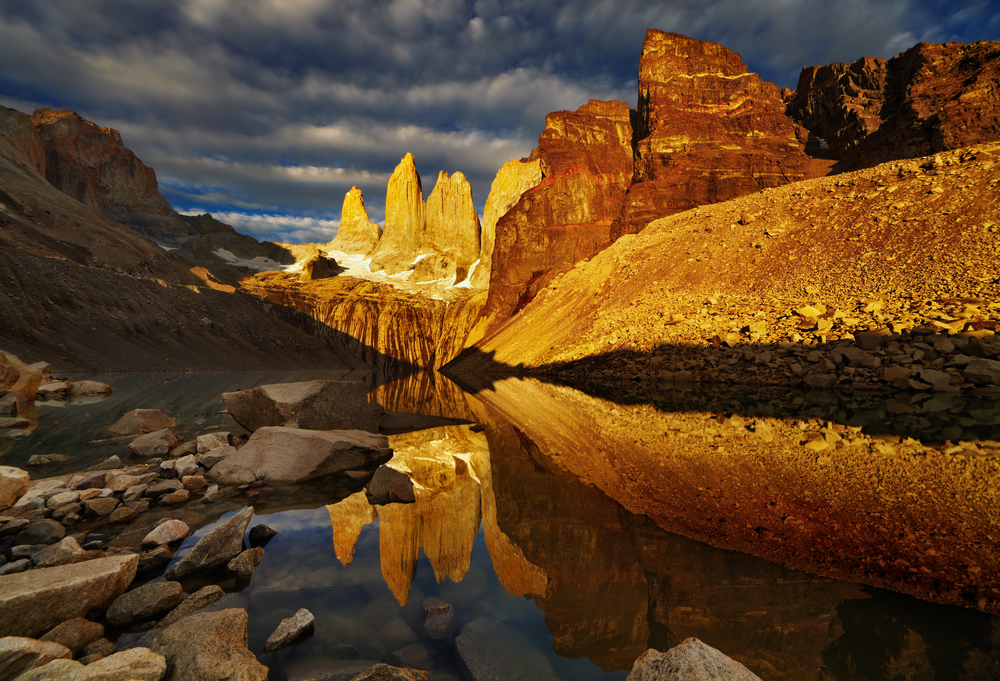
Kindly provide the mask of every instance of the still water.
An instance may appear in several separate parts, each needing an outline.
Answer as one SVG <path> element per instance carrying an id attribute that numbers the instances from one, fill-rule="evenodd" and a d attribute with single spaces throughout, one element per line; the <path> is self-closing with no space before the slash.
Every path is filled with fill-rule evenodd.
<path id="1" fill-rule="evenodd" d="M 260 521 L 278 530 L 249 585 L 221 584 L 230 593 L 214 607 L 245 607 L 249 613 L 249 646 L 256 652 L 280 620 L 305 606 L 317 617 L 314 637 L 262 660 L 275 679 L 350 678 L 374 660 L 427 669 L 442 680 L 464 678 L 453 641 L 423 638 L 424 602 L 434 597 L 453 606 L 452 629 L 486 657 L 502 660 L 525 679 L 625 679 L 634 659 L 648 647 L 665 650 L 692 635 L 745 664 L 764 679 L 994 679 L 1000 677 L 1000 625 L 996 613 L 997 536 L 994 444 L 999 421 L 995 400 L 936 403 L 904 397 L 864 402 L 835 395 L 737 394 L 682 391 L 630 396 L 510 379 L 464 392 L 439 375 L 420 374 L 394 381 L 368 377 L 372 399 L 389 409 L 462 418 L 471 422 L 390 436 L 396 462 L 418 483 L 416 504 L 371 507 L 363 495 L 364 480 L 342 479 L 284 488 L 266 488 L 251 502 Z M 67 453 L 73 457 L 43 474 L 79 470 L 125 450 L 123 445 L 88 445 L 122 414 L 135 407 L 160 408 L 178 420 L 187 437 L 212 427 L 239 432 L 222 408 L 221 392 L 277 382 L 345 376 L 313 373 L 95 375 L 116 391 L 106 401 L 65 407 L 39 406 L 39 429 L 13 444 L 1 462 L 21 466 L 32 453 Z M 208 507 L 198 503 L 148 513 L 180 517 L 197 529 L 179 553 L 249 500 L 237 497 Z M 920 445 L 946 441 L 982 444 L 946 455 Z M 819 447 L 808 432 L 841 433 L 834 445 Z M 191 581 L 188 592 L 208 582 Z M 117 540 L 127 546 L 128 529 Z"/>

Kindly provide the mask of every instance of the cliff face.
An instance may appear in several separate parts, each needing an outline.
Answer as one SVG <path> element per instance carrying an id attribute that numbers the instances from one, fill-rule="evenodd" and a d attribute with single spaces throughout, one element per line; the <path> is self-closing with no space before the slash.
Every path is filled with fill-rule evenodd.
<path id="1" fill-rule="evenodd" d="M 787 118 L 778 87 L 749 72 L 738 55 L 719 45 L 657 30 L 648 30 L 639 64 L 639 91 L 636 121 L 635 174 L 620 218 L 616 223 L 611 239 L 640 230 L 652 220 L 701 205 L 720 201 L 824 173 L 805 154 L 797 126 Z"/>
<path id="2" fill-rule="evenodd" d="M 373 271 L 383 271 L 389 275 L 399 274 L 410 269 L 418 253 L 425 225 L 425 209 L 420 178 L 416 170 L 412 154 L 407 153 L 401 160 L 392 174 L 387 187 L 385 229 L 373 253 L 370 266 Z"/>
<path id="3" fill-rule="evenodd" d="M 788 100 L 788 115 L 809 129 L 811 134 L 825 140 L 831 156 L 842 161 L 843 169 L 858 169 L 897 159 L 912 158 L 1000 139 L 1000 92 L 996 85 L 1000 72 L 1000 42 L 981 41 L 973 44 L 946 43 L 942 44 L 920 43 L 887 62 L 866 58 L 849 65 L 841 64 L 803 69 L 797 89 Z"/>
<path id="4" fill-rule="evenodd" d="M 328 249 L 350 254 L 357 254 L 366 255 L 374 249 L 382 234 L 382 229 L 378 224 L 370 221 L 365 207 L 361 190 L 354 185 L 345 196 L 342 208 L 341 219 L 337 233 L 334 239 L 326 245 Z"/>
<path id="5" fill-rule="evenodd" d="M 471 285 L 478 289 L 488 289 L 492 267 L 492 256 L 494 249 L 497 223 L 520 199 L 524 192 L 537 186 L 542 179 L 540 162 L 537 158 L 533 160 L 510 160 L 499 170 L 491 185 L 490 192 L 485 203 L 481 234 L 480 260 L 471 278 Z"/>
<path id="6" fill-rule="evenodd" d="M 443 270 L 439 267 L 426 273 L 421 273 L 419 263 L 413 281 L 429 281 L 454 276 L 457 283 L 466 279 L 471 266 L 480 256 L 480 221 L 472 199 L 471 186 L 463 174 L 458 171 L 450 176 L 441 170 L 436 184 L 427 200 L 426 209 L 426 226 L 420 249 L 422 254 L 441 255 L 448 263 Z"/>
<path id="7" fill-rule="evenodd" d="M 579 260 L 590 256 L 609 242 L 610 226 L 620 210 L 632 174 L 631 127 L 628 106 L 622 102 L 591 101 L 574 112 L 556 112 L 547 116 L 545 129 L 531 158 L 539 162 L 543 179 L 537 186 L 524 192 L 518 201 L 497 223 L 489 295 L 484 315 L 495 324 L 507 319 L 530 301 L 538 291 Z"/>

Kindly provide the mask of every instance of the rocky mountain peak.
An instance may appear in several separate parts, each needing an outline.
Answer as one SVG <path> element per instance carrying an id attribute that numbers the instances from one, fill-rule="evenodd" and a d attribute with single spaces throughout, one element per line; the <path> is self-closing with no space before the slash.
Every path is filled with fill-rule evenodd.
<path id="1" fill-rule="evenodd" d="M 374 249 L 382 234 L 382 228 L 376 223 L 370 221 L 364 203 L 362 192 L 357 186 L 352 186 L 345 196 L 342 209 L 340 224 L 335 238 L 326 245 L 328 249 L 345 253 L 366 255 Z"/>
<path id="2" fill-rule="evenodd" d="M 386 214 L 384 231 L 372 256 L 371 269 L 375 271 L 383 271 L 390 276 L 409 270 L 418 251 L 425 226 L 425 208 L 420 177 L 416 169 L 414 159 L 411 153 L 407 153 L 396 167 L 389 179 L 385 205 Z"/>
<path id="3" fill-rule="evenodd" d="M 460 171 L 450 175 L 440 170 L 437 182 L 428 198 L 426 208 L 426 227 L 421 246 L 421 252 L 444 255 L 454 265 L 456 281 L 464 280 L 472 264 L 479 259 L 481 234 L 480 221 L 473 202 L 471 187 L 465 176 Z M 441 267 L 435 272 L 427 273 L 441 275 Z"/>

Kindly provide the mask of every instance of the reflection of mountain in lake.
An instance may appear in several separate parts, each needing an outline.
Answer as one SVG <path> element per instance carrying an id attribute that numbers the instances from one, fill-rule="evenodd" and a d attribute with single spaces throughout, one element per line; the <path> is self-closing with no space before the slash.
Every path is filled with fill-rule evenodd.
<path id="1" fill-rule="evenodd" d="M 628 508 L 686 536 L 837 578 L 891 588 L 940 602 L 973 606 L 989 612 L 1000 612 L 1000 539 L 996 531 L 1000 518 L 994 451 L 977 445 L 933 448 L 911 439 L 900 442 L 869 436 L 854 428 L 813 418 L 746 417 L 697 411 L 662 412 L 650 405 L 621 405 L 590 397 L 575 390 L 531 380 L 503 380 L 477 395 L 485 418 L 510 420 L 527 440 L 546 453 L 548 464 L 597 487 Z"/>

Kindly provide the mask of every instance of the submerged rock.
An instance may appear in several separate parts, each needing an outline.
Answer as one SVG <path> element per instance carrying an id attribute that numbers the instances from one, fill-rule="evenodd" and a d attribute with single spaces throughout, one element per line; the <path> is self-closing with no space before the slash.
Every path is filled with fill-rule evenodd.
<path id="1" fill-rule="evenodd" d="M 303 608 L 298 610 L 294 616 L 282 620 L 274 631 L 268 638 L 262 650 L 262 654 L 274 652 L 293 644 L 312 634 L 314 630 L 315 618 L 309 610 Z"/>
<path id="2" fill-rule="evenodd" d="M 164 429 L 176 427 L 176 421 L 157 409 L 136 409 L 127 413 L 113 425 L 108 428 L 109 432 L 115 435 L 124 436 L 139 435 Z"/>
<path id="3" fill-rule="evenodd" d="M 378 468 L 372 478 L 366 486 L 365 491 L 368 502 L 373 505 L 383 505 L 391 503 L 414 503 L 416 499 L 412 480 L 404 473 L 388 466 L 384 465 Z"/>
<path id="4" fill-rule="evenodd" d="M 378 431 L 378 425 L 370 412 L 366 385 L 360 381 L 343 381 L 317 380 L 304 382 L 266 385 L 248 390 L 224 393 L 223 400 L 232 417 L 247 430 L 254 431 L 267 426 L 283 426 L 317 430 L 362 430 L 374 433 Z"/>
<path id="5" fill-rule="evenodd" d="M 545 656 L 524 636 L 510 627 L 496 620 L 480 617 L 465 625 L 456 640 L 456 647 L 464 675 L 477 681 L 554 681 L 558 678 Z"/>
<path id="6" fill-rule="evenodd" d="M 733 660 L 717 650 L 692 637 L 664 653 L 651 649 L 642 654 L 635 662 L 627 681 L 710 681 L 720 679 L 731 681 L 761 681 L 759 677 L 751 672 L 743 665 Z"/>

